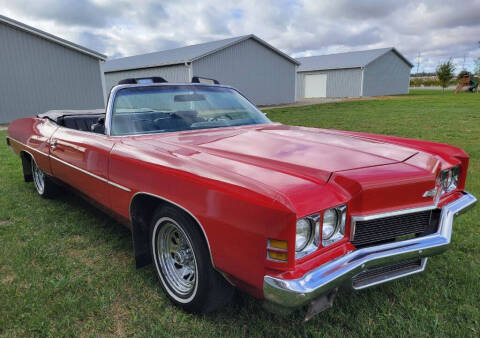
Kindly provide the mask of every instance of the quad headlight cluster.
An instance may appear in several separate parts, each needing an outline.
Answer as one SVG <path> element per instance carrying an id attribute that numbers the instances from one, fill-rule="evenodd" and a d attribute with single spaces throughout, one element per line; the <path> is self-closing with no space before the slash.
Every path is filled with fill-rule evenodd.
<path id="1" fill-rule="evenodd" d="M 444 194 L 452 191 L 456 189 L 460 178 L 461 168 L 460 166 L 456 166 L 454 167 L 449 169 L 443 170 L 440 172 L 437 178 L 437 186 L 439 186 L 441 190 L 441 194 Z"/>
<path id="2" fill-rule="evenodd" d="M 345 235 L 346 213 L 346 205 L 342 205 L 340 206 L 325 210 L 322 214 L 317 214 L 299 219 L 296 224 L 295 257 L 297 259 L 304 257 L 319 248 L 320 244 L 324 247 L 328 246 L 342 239 Z"/>

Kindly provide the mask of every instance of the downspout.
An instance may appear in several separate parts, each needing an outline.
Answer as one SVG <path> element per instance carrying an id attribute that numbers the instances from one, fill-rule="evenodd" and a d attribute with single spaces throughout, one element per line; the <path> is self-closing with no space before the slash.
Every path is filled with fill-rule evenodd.
<path id="1" fill-rule="evenodd" d="M 99 61 L 99 68 L 101 79 L 102 91 L 103 93 L 104 107 L 106 107 L 107 103 L 106 82 L 105 84 L 105 75 L 104 71 L 103 66 L 104 61 L 100 60 Z"/>
<path id="2" fill-rule="evenodd" d="M 192 63 L 185 62 L 185 65 L 188 69 L 188 82 L 191 82 L 193 76 L 192 67 Z"/>
<path id="3" fill-rule="evenodd" d="M 361 84 L 360 97 L 363 97 L 364 79 L 364 75 L 365 67 L 361 67 Z"/>
<path id="4" fill-rule="evenodd" d="M 295 76 L 294 87 L 294 102 L 297 102 L 297 85 L 298 69 L 298 65 L 295 65 L 295 74 L 294 78 Z"/>

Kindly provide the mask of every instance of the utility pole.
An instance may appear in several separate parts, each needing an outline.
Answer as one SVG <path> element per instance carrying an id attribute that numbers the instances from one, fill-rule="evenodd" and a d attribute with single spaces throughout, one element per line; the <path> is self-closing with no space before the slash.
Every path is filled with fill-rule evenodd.
<path id="1" fill-rule="evenodd" d="M 417 58 L 417 72 L 416 70 L 417 77 L 419 72 L 420 62 L 421 52 L 419 52 Z"/>

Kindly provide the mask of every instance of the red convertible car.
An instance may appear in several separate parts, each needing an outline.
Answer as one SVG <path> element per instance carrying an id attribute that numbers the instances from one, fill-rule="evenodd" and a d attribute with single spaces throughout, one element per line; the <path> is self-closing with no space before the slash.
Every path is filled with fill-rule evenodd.
<path id="1" fill-rule="evenodd" d="M 272 122 L 234 88 L 214 83 L 204 83 L 196 77 L 191 83 L 168 83 L 161 78 L 125 79 L 111 90 L 106 111 L 50 111 L 31 118 L 18 119 L 9 125 L 7 143 L 21 159 L 25 181 L 32 181 L 39 195 L 46 197 L 56 196 L 59 185 L 66 185 L 76 190 L 131 228 L 136 265 L 140 267 L 153 262 L 162 287 L 173 302 L 192 312 L 206 312 L 215 310 L 229 301 L 235 287 L 263 300 L 270 310 L 293 309 L 309 305 L 307 318 L 331 306 L 336 290 L 343 285 L 358 290 L 424 271 L 428 257 L 444 252 L 450 244 L 454 217 L 476 203 L 476 198 L 464 190 L 469 158 L 461 149 L 438 143 L 354 132 L 289 126 Z"/>

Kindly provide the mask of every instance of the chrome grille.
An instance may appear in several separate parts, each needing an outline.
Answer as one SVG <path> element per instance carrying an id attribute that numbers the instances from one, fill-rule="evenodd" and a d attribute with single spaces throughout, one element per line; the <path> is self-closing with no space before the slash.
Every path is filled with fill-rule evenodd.
<path id="1" fill-rule="evenodd" d="M 357 220 L 354 225 L 354 234 L 352 244 L 358 247 L 366 246 L 392 240 L 402 236 L 425 233 L 429 227 L 432 214 L 432 210 L 418 212 L 405 214 L 363 221 Z"/>
<path id="2" fill-rule="evenodd" d="M 352 278 L 353 287 L 360 288 L 366 285 L 374 283 L 381 280 L 385 280 L 386 278 L 408 274 L 414 271 L 416 271 L 422 268 L 422 262 L 420 258 L 413 259 L 404 261 L 388 266 L 380 267 L 369 269 L 357 275 Z"/>

